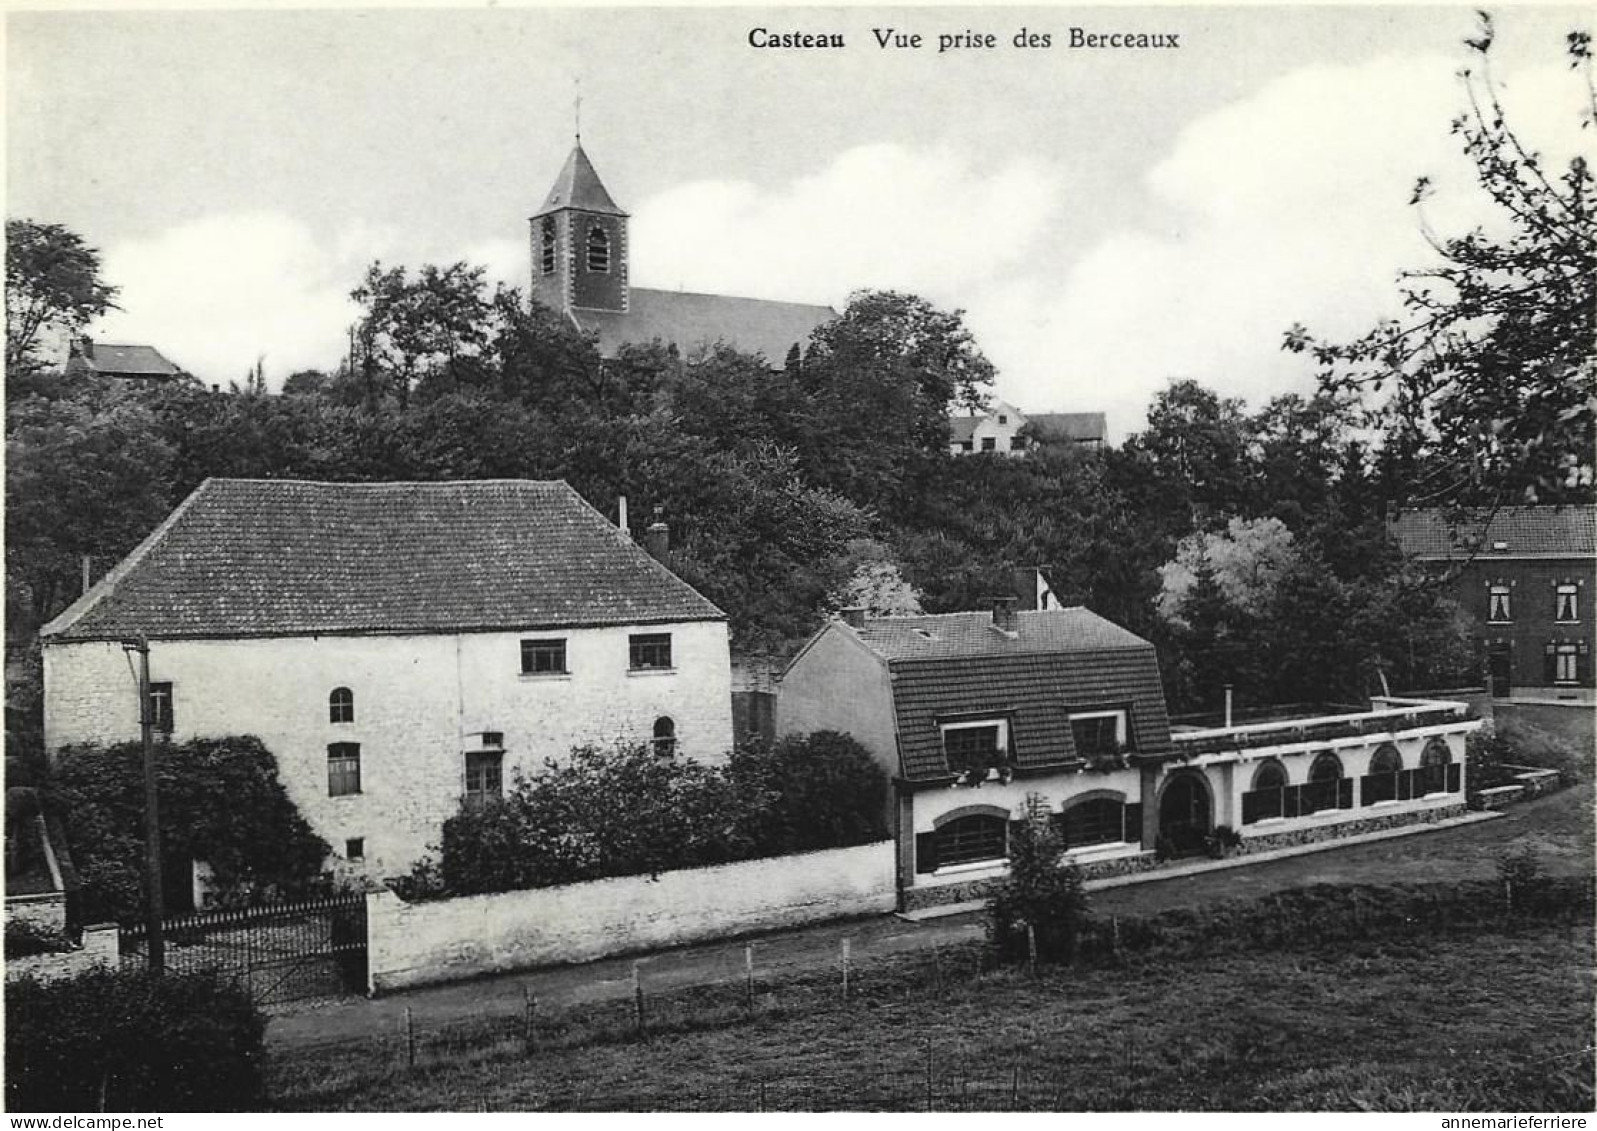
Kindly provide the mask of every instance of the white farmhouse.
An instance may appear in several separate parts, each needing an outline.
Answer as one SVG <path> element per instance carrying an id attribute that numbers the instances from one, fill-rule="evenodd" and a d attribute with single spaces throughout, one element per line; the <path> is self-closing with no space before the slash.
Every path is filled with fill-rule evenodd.
<path id="1" fill-rule="evenodd" d="M 120 564 L 43 630 L 46 748 L 137 739 L 140 729 L 137 681 L 124 641 L 149 640 L 152 708 L 158 728 L 173 739 L 253 733 L 274 752 L 291 799 L 335 851 L 331 866 L 380 876 L 403 872 L 437 840 L 441 823 L 461 806 L 502 792 L 516 771 L 533 771 L 579 744 L 625 738 L 653 742 L 660 754 L 718 761 L 732 746 L 729 651 L 725 615 L 560 482 L 508 481 L 355 484 L 208 479 Z"/>

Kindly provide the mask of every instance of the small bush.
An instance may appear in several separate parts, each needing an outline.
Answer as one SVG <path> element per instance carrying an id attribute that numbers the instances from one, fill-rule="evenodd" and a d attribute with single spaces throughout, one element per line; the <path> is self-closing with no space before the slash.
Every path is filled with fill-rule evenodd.
<path id="1" fill-rule="evenodd" d="M 871 843 L 886 838 L 887 777 L 866 749 L 850 736 L 830 730 L 786 737 L 770 746 L 754 741 L 734 752 L 728 770 L 743 796 L 767 796 L 769 802 L 754 813 L 748 833 L 759 855 L 776 855 Z"/>
<path id="2" fill-rule="evenodd" d="M 988 904 L 988 938 L 1003 961 L 1019 961 L 1029 958 L 1033 936 L 1039 961 L 1074 961 L 1088 913 L 1088 899 L 1080 869 L 1073 864 L 1061 865 L 1064 846 L 1042 798 L 1034 793 L 1026 798 L 1026 817 L 1014 825 L 1010 840 L 1010 875 L 997 885 Z"/>
<path id="3" fill-rule="evenodd" d="M 261 1074 L 265 1020 L 243 989 L 209 974 L 155 976 L 143 971 L 96 970 L 72 979 L 46 984 L 24 978 L 7 986 L 5 1048 L 7 1109 L 13 1111 L 159 1111 L 252 1110 L 265 1098 Z"/>
<path id="4" fill-rule="evenodd" d="M 6 920 L 4 934 L 4 957 L 8 960 L 46 953 L 62 953 L 75 949 L 72 941 L 60 933 L 24 920 Z"/>

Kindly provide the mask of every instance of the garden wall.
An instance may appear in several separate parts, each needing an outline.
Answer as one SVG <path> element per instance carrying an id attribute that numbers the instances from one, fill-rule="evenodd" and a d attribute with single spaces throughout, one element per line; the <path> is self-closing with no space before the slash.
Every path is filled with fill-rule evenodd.
<path id="1" fill-rule="evenodd" d="M 387 890 L 368 895 L 368 957 L 370 988 L 373 993 L 683 944 L 842 917 L 893 911 L 896 901 L 893 843 L 886 842 L 647 876 L 613 878 L 557 887 L 407 903 Z"/>
<path id="2" fill-rule="evenodd" d="M 76 976 L 98 966 L 114 968 L 118 967 L 120 952 L 118 928 L 114 924 L 84 928 L 80 947 L 69 951 L 31 955 L 6 960 L 5 975 L 7 981 L 23 977 L 31 977 L 47 982 Z"/>

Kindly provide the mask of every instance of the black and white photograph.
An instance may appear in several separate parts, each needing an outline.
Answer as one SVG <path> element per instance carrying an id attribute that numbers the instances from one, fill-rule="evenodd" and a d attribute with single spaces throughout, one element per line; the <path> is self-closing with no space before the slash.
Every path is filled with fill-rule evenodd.
<path id="1" fill-rule="evenodd" d="M 5 1108 L 133 1131 L 191 1112 L 1029 1113 L 1426 1112 L 1431 1128 L 1581 1128 L 1593 1110 L 1597 527 L 1597 103 L 1586 6 L 540 6 L 108 8 L 69 4 L 5 12 Z"/>

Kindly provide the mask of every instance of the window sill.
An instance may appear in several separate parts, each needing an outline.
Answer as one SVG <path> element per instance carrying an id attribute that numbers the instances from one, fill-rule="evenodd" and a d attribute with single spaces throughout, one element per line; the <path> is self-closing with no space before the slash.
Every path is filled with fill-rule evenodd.
<path id="1" fill-rule="evenodd" d="M 1065 859 L 1077 862 L 1091 862 L 1104 859 L 1111 859 L 1140 854 L 1142 850 L 1138 842 L 1119 841 L 1101 843 L 1068 850 L 1065 854 Z"/>
<path id="2" fill-rule="evenodd" d="M 562 672 L 519 672 L 519 680 L 529 682 L 556 682 L 570 680 L 572 673 L 568 671 Z"/>
<path id="3" fill-rule="evenodd" d="M 986 871 L 1008 866 L 1010 860 L 1007 857 L 940 867 L 930 874 L 935 877 L 939 877 L 964 874 L 973 872 Z"/>
<path id="4" fill-rule="evenodd" d="M 630 668 L 627 673 L 629 677 L 669 676 L 678 673 L 674 666 L 664 668 Z"/>

